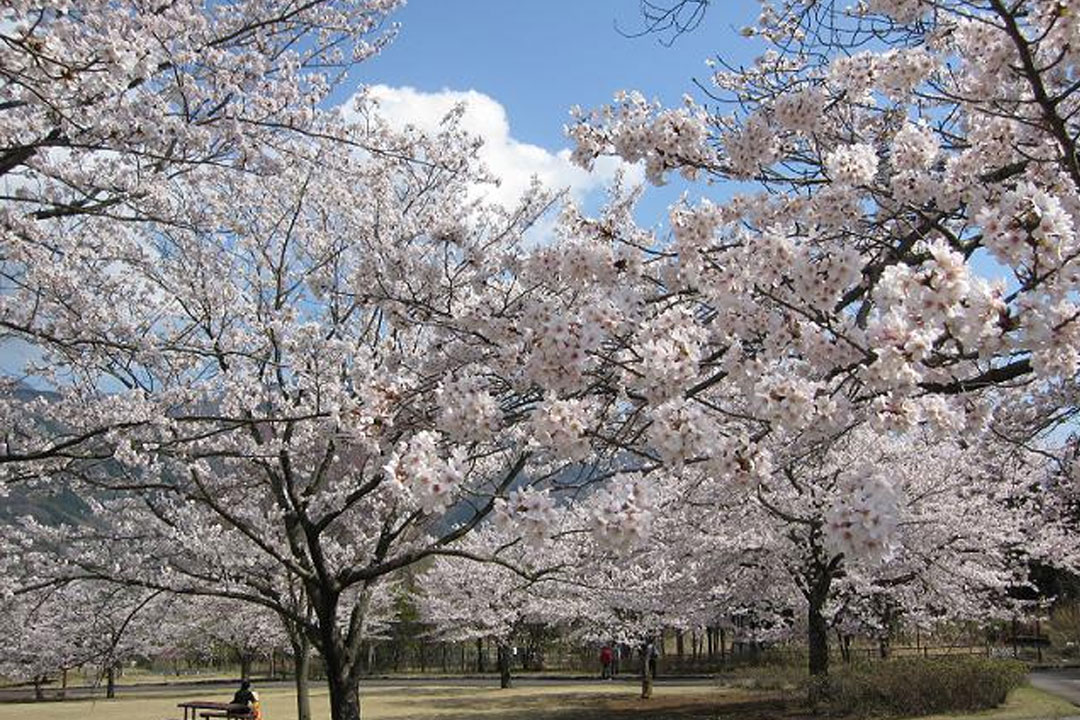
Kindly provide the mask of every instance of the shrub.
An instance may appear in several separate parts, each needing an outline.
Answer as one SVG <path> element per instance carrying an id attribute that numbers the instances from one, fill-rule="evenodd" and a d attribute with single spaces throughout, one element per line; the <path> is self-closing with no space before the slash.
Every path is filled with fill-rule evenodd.
<path id="1" fill-rule="evenodd" d="M 859 714 L 918 715 L 949 712 L 970 712 L 994 707 L 1003 703 L 1010 692 L 1023 683 L 1027 670 L 1025 665 L 1018 661 L 966 656 L 933 658 L 901 658 L 860 666 L 838 669 L 829 679 L 827 685 L 828 701 L 831 708 L 839 712 Z"/>
<path id="2" fill-rule="evenodd" d="M 732 684 L 758 690 L 773 691 L 795 691 L 802 694 L 806 687 L 808 677 L 806 668 L 804 664 L 778 663 L 774 664 L 744 667 L 731 674 Z"/>

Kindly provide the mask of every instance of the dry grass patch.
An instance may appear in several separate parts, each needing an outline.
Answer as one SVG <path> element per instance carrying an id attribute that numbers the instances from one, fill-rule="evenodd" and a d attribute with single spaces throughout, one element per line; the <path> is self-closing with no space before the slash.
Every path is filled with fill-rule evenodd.
<path id="1" fill-rule="evenodd" d="M 638 686 L 631 684 L 581 684 L 516 688 L 504 691 L 496 688 L 426 687 L 378 688 L 365 695 L 364 705 L 366 716 L 377 719 L 444 720 L 466 720 L 470 718 L 486 718 L 492 720 L 573 720 L 589 718 L 668 718 L 715 717 L 719 708 L 729 703 L 746 703 L 760 697 L 743 690 L 725 689 L 701 685 L 688 686 L 658 685 L 651 701 L 640 701 Z"/>
<path id="2" fill-rule="evenodd" d="M 574 683 L 524 687 L 502 690 L 495 687 L 474 687 L 435 683 L 420 685 L 408 684 L 367 688 L 363 695 L 364 720 L 688 720 L 695 718 L 714 720 L 791 720 L 803 716 L 797 708 L 786 706 L 781 696 L 737 688 L 696 685 L 657 684 L 652 700 L 639 700 L 639 686 L 629 683 Z M 183 717 L 175 703 L 190 699 L 227 700 L 226 693 L 209 689 L 205 692 L 178 694 L 166 690 L 123 697 L 113 700 L 86 700 L 62 702 L 0 704 L 0 720 L 160 720 Z M 982 720 L 1026 720 L 1032 718 L 1057 718 L 1080 713 L 1068 702 L 1027 686 L 1016 691 L 1002 708 L 966 716 L 934 716 L 931 720 L 954 720 L 961 717 Z M 269 688 L 261 691 L 265 720 L 293 720 L 296 716 L 294 693 L 284 688 Z M 326 691 L 316 690 L 312 697 L 313 718 L 324 720 L 330 716 Z"/>
<path id="3" fill-rule="evenodd" d="M 377 686 L 363 690 L 362 699 L 365 720 L 468 720 L 475 718 L 493 720 L 577 720 L 607 718 L 672 718 L 715 717 L 719 708 L 730 705 L 747 708 L 761 695 L 742 690 L 701 685 L 657 685 L 652 700 L 642 701 L 638 698 L 639 686 L 629 683 L 579 683 L 525 687 L 502 690 L 496 687 L 470 687 L 433 683 L 424 685 Z M 175 703 L 185 700 L 228 700 L 227 693 L 210 690 L 179 695 L 172 691 L 132 694 L 112 700 L 99 699 L 58 702 L 0 704 L 0 720 L 160 720 L 183 717 Z M 266 720 L 291 720 L 296 717 L 295 696 L 289 689 L 263 689 L 260 694 Z M 326 691 L 317 690 L 312 693 L 313 717 L 322 720 L 330 715 Z"/>

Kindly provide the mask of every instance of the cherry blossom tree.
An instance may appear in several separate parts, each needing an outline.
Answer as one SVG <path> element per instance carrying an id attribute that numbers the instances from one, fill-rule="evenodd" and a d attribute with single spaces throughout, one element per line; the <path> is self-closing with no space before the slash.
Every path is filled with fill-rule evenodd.
<path id="1" fill-rule="evenodd" d="M 725 203 L 688 197 L 671 209 L 665 236 L 643 229 L 633 220 L 631 194 L 623 194 L 595 219 L 568 212 L 565 231 L 573 237 L 602 238 L 640 253 L 625 265 L 642 300 L 636 323 L 611 336 L 604 352 L 615 369 L 609 378 L 624 392 L 626 429 L 613 439 L 642 453 L 640 469 L 700 461 L 735 484 L 772 464 L 771 448 L 813 444 L 864 421 L 893 434 L 927 428 L 960 437 L 977 437 L 998 409 L 1008 409 L 998 390 L 1009 388 L 1010 404 L 1019 396 L 1043 418 L 1072 418 L 1076 361 L 1077 157 L 1076 12 L 1059 2 L 875 0 L 854 4 L 793 0 L 764 3 L 761 16 L 745 33 L 767 48 L 752 66 L 728 67 L 720 57 L 703 103 L 688 97 L 682 107 L 664 108 L 635 93 L 622 94 L 608 107 L 581 112 L 567 131 L 577 144 L 575 157 L 586 166 L 604 154 L 644 163 L 649 179 L 660 184 L 672 173 L 703 182 L 730 181 L 741 191 Z M 871 485 L 849 489 L 853 497 L 875 494 Z"/>
<path id="2" fill-rule="evenodd" d="M 497 641 L 503 687 L 509 687 L 509 649 L 512 637 L 526 624 L 541 624 L 558 629 L 567 639 L 592 643 L 614 641 L 636 647 L 655 641 L 665 628 L 695 626 L 706 612 L 705 584 L 699 582 L 697 557 L 688 549 L 697 538 L 685 523 L 685 515 L 675 512 L 677 484 L 663 484 L 653 489 L 623 475 L 600 487 L 584 490 L 574 502 L 559 509 L 543 526 L 544 532 L 531 533 L 537 526 L 516 522 L 503 505 L 497 510 L 495 521 L 459 541 L 472 557 L 486 559 L 484 563 L 442 557 L 419 577 L 421 616 L 442 636 L 455 640 L 492 636 Z M 652 676 L 643 667 L 643 697 L 651 696 Z"/>
<path id="3" fill-rule="evenodd" d="M 1018 457 L 1010 443 L 963 444 L 932 437 L 882 435 L 865 426 L 818 448 L 814 454 L 783 457 L 787 451 L 777 450 L 773 457 L 784 459 L 771 482 L 756 484 L 722 497 L 723 481 L 687 472 L 685 501 L 713 523 L 686 515 L 701 530 L 699 563 L 715 570 L 703 578 L 713 584 L 710 594 L 730 609 L 749 608 L 774 618 L 769 627 L 804 631 L 809 651 L 809 670 L 814 676 L 828 673 L 828 626 L 859 624 L 881 631 L 880 608 L 923 624 L 1010 615 L 1021 609 L 1010 598 L 1011 592 L 1030 583 L 1028 572 L 1032 562 L 1076 566 L 1076 539 L 1069 527 L 1044 510 L 1054 499 L 1035 481 L 1045 463 L 1041 456 Z"/>
<path id="4" fill-rule="evenodd" d="M 320 70 L 361 57 L 376 47 L 364 39 L 393 2 L 304 3 L 243 2 L 122 9 L 103 3 L 68 12 L 21 6 L 5 11 L 4 64 L 20 94 L 3 112 L 12 150 L 6 152 L 1 317 L 3 332 L 39 353 L 24 369 L 5 369 L 3 482 L 77 489 L 90 509 L 86 524 L 49 525 L 28 518 L 5 534 L 6 584 L 99 580 L 184 595 L 214 596 L 254 604 L 277 614 L 325 660 L 334 720 L 359 718 L 360 650 L 383 582 L 399 570 L 432 556 L 468 554 L 452 545 L 496 510 L 529 536 L 542 537 L 556 507 L 552 478 L 594 479 L 606 464 L 589 448 L 588 433 L 616 398 L 587 395 L 601 364 L 589 355 L 618 314 L 604 286 L 582 288 L 574 274 L 617 276 L 622 266 L 610 246 L 567 253 L 522 249 L 522 237 L 554 199 L 536 186 L 512 209 L 478 202 L 474 188 L 489 179 L 453 112 L 434 136 L 388 128 L 362 93 L 347 117 L 318 109 L 330 81 Z M 602 523 L 615 534 L 623 517 L 615 507 Z M 48 390 L 32 398 L 17 391 L 19 381 Z"/>
<path id="5" fill-rule="evenodd" d="M 496 642 L 500 687 L 504 689 L 511 687 L 511 648 L 514 635 L 521 630 L 521 624 L 530 620 L 534 598 L 530 590 L 533 580 L 501 565 L 440 558 L 421 577 L 417 604 L 422 622 L 431 626 L 435 635 L 448 641 L 456 642 L 490 638 Z M 488 545 L 473 542 L 480 549 Z"/>
<path id="6" fill-rule="evenodd" d="M 0 615 L 9 631 L 8 641 L 0 654 L 0 674 L 15 680 L 28 680 L 34 684 L 36 699 L 43 699 L 43 684 L 63 677 L 62 694 L 66 689 L 67 671 L 86 666 L 98 669 L 106 685 L 106 697 L 115 698 L 116 671 L 128 660 L 153 655 L 173 641 L 170 629 L 176 626 L 166 620 L 175 612 L 171 599 L 158 592 L 135 589 L 98 582 L 73 582 L 44 588 L 7 599 L 0 607 Z"/>
<path id="7" fill-rule="evenodd" d="M 567 208 L 557 244 L 525 249 L 520 238 L 553 201 L 537 187 L 512 209 L 484 205 L 472 190 L 488 178 L 453 113 L 436 136 L 387 128 L 362 93 L 348 119 L 319 107 L 334 79 L 325 73 L 373 52 L 385 36 L 371 35 L 394 2 L 236 2 L 125 8 L 99 2 L 70 11 L 19 5 L 4 11 L 0 65 L 13 99 L 0 106 L 3 178 L 0 340 L 27 343 L 37 358 L 2 378 L 0 485 L 75 483 L 95 515 L 85 527 L 24 522 L 4 540 L 23 549 L 32 577 L 103 580 L 190 595 L 212 595 L 263 606 L 312 643 L 326 662 L 333 720 L 359 718 L 360 648 L 380 586 L 396 571 L 430 557 L 480 555 L 457 544 L 492 514 L 536 549 L 552 539 L 561 491 L 605 481 L 589 494 L 587 524 L 601 545 L 634 547 L 656 523 L 658 486 L 669 485 L 718 510 L 749 496 L 725 534 L 748 541 L 758 530 L 752 511 L 789 523 L 810 567 L 802 574 L 814 668 L 822 668 L 818 635 L 833 582 L 887 552 L 904 516 L 905 475 L 856 470 L 843 437 L 862 424 L 898 443 L 924 432 L 975 438 L 1006 408 L 994 391 L 1008 383 L 1040 409 L 1066 400 L 1077 362 L 1074 303 L 1077 211 L 1075 17 L 1058 2 L 875 1 L 848 11 L 830 2 L 767 3 L 756 33 L 772 47 L 754 67 L 717 71 L 713 99 L 666 110 L 629 93 L 570 127 L 581 164 L 611 153 L 644 165 L 654 183 L 676 170 L 687 177 L 755 182 L 757 189 L 723 205 L 687 200 L 672 208 L 667 238 L 637 226 L 633 192 L 617 186 L 598 218 Z M 978 493 L 989 475 L 961 452 L 963 486 Z M 28 400 L 22 381 L 50 391 Z"/>
<path id="8" fill-rule="evenodd" d="M 201 646 L 207 651 L 224 648 L 240 663 L 240 674 L 242 679 L 251 679 L 252 664 L 257 660 L 268 657 L 271 652 L 287 644 L 283 626 L 277 616 L 258 605 L 227 600 L 219 598 L 207 598 L 190 606 L 183 621 L 190 639 L 186 646 L 195 648 Z"/>
<path id="9" fill-rule="evenodd" d="M 377 31 L 386 13 L 398 3 L 388 0 L 332 0 L 306 3 L 239 1 L 220 3 L 79 3 L 77 7 L 16 3 L 4 7 L 0 35 L 0 63 L 5 97 L 0 118 L 0 176 L 2 180 L 0 342 L 28 344 L 41 372 L 53 366 L 54 354 L 78 355 L 94 347 L 125 351 L 145 327 L 99 324 L 96 329 L 60 326 L 42 316 L 42 308 L 23 304 L 43 284 L 68 285 L 67 297 L 74 316 L 94 316 L 94 289 L 110 289 L 100 274 L 109 272 L 112 249 L 91 238 L 117 235 L 110 228 L 154 224 L 168 227 L 216 229 L 213 218 L 192 210 L 203 205 L 190 191 L 216 175 L 271 176 L 303 146 L 284 144 L 299 135 L 317 138 L 334 131 L 317 105 L 344 69 L 378 50 L 390 35 Z M 96 424 L 47 428 L 33 401 L 16 393 L 21 374 L 5 367 L 3 415 L 5 476 L 35 477 L 85 456 L 99 459 L 110 454 L 103 434 L 127 426 L 126 419 L 103 412 Z M 65 377 L 44 381 L 32 367 L 26 375 L 63 394 L 51 403 L 71 402 Z M 79 227 L 75 243 L 54 245 L 49 237 Z M 90 333 L 114 330 L 112 338 Z"/>
<path id="10" fill-rule="evenodd" d="M 823 669 L 825 617 L 815 617 L 841 575 L 862 599 L 888 585 L 921 588 L 898 570 L 914 560 L 893 558 L 894 578 L 866 572 L 860 561 L 882 556 L 884 537 L 900 531 L 913 481 L 906 473 L 852 472 L 867 459 L 857 454 L 833 477 L 826 473 L 807 485 L 804 459 L 827 459 L 835 441 L 865 423 L 892 442 L 923 446 L 925 433 L 979 449 L 953 453 L 933 485 L 918 489 L 918 516 L 933 517 L 933 504 L 997 496 L 980 517 L 1029 503 L 1006 523 L 1015 536 L 997 535 L 986 566 L 958 574 L 979 579 L 941 594 L 951 602 L 1011 583 L 1002 551 L 1047 555 L 1047 547 L 1023 530 L 1023 512 L 1042 521 L 1055 498 L 1023 499 L 1023 476 L 1072 484 L 1076 440 L 1054 447 L 1075 417 L 1078 156 L 1076 12 L 1061 2 L 874 0 L 853 4 L 792 0 L 763 3 L 762 15 L 743 32 L 767 48 L 750 67 L 732 67 L 720 56 L 702 103 L 687 97 L 682 107 L 665 108 L 635 93 L 620 94 L 611 106 L 582 112 L 568 129 L 584 166 L 607 154 L 642 163 L 655 184 L 678 172 L 688 181 L 738 183 L 739 193 L 724 203 L 686 198 L 671 209 L 665 236 L 644 230 L 633 220 L 633 193 L 620 194 L 598 218 L 567 213 L 569 235 L 605 239 L 641 251 L 627 266 L 642 300 L 636 323 L 611 337 L 604 352 L 616 370 L 609 377 L 624 395 L 625 428 L 613 440 L 632 454 L 641 473 L 694 467 L 712 486 L 697 502 L 723 508 L 748 488 L 773 521 L 821 530 L 795 534 L 816 551 L 795 564 L 816 569 L 801 587 L 810 602 L 811 667 Z M 648 3 L 647 19 L 660 18 L 659 30 L 682 32 L 699 21 L 700 2 Z M 1013 441 L 1019 461 L 984 443 L 983 434 Z M 1052 541 L 1067 563 L 1075 559 L 1057 524 Z M 764 562 L 786 556 L 774 548 L 762 550 Z M 943 512 L 933 522 L 946 529 L 956 522 Z M 932 546 L 917 550 L 921 561 L 933 556 Z"/>
<path id="11" fill-rule="evenodd" d="M 517 213 L 474 207 L 464 198 L 469 182 L 431 162 L 393 167 L 347 158 L 351 175 L 318 178 L 319 168 L 295 165 L 275 178 L 225 183 L 216 202 L 233 226 L 219 236 L 169 230 L 113 255 L 114 272 L 103 280 L 133 302 L 104 322 L 143 317 L 146 333 L 118 366 L 101 368 L 90 352 L 69 359 L 72 378 L 70 400 L 42 409 L 60 427 L 100 426 L 102 406 L 129 426 L 108 436 L 113 456 L 67 469 L 85 491 L 102 497 L 86 527 L 54 527 L 27 522 L 20 531 L 62 557 L 63 572 L 183 593 L 212 594 L 260 604 L 302 626 L 328 665 L 337 718 L 359 712 L 355 691 L 369 604 L 381 578 L 433 554 L 450 553 L 451 541 L 469 532 L 522 475 L 541 441 L 521 420 L 534 401 L 512 376 L 521 369 L 504 351 L 532 342 L 526 336 L 495 342 L 532 301 L 530 286 L 505 273 L 503 260 L 547 200 L 532 198 Z M 518 489 L 514 509 L 523 515 L 545 496 Z M 424 152 L 443 156 L 455 141 L 451 134 L 431 140 Z M 101 392 L 118 374 L 137 381 L 137 388 Z M 564 461 L 544 457 L 537 478 Z M 494 255 L 494 265 L 475 260 L 482 248 Z M 441 519 L 452 506 L 461 522 Z M 71 323 L 89 333 L 92 320 Z"/>
<path id="12" fill-rule="evenodd" d="M 86 662 L 89 654 L 83 652 L 81 638 L 76 637 L 77 624 L 71 620 L 71 603 L 55 596 L 41 598 L 27 598 L 21 603 L 5 602 L 1 610 L 6 627 L 13 628 L 0 659 L 0 675 L 15 681 L 30 681 L 34 686 L 36 700 L 44 700 L 43 685 L 69 670 Z M 68 597 L 76 595 L 72 591 Z"/>

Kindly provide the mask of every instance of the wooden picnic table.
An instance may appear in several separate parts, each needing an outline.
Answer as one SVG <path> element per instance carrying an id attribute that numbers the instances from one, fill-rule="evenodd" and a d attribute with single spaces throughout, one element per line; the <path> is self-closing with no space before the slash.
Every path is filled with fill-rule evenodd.
<path id="1" fill-rule="evenodd" d="M 232 703 L 213 701 L 194 700 L 178 703 L 177 707 L 184 709 L 184 720 L 197 720 L 197 716 L 201 714 L 203 718 L 214 717 L 237 718 L 248 718 L 253 716 L 251 709 L 244 707 L 242 712 L 239 706 Z"/>

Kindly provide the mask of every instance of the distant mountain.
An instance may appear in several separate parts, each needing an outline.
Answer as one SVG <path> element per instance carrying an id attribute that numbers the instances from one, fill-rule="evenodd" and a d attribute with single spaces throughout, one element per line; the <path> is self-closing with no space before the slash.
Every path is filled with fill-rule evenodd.
<path id="1" fill-rule="evenodd" d="M 52 490 L 41 490 L 18 486 L 11 488 L 8 496 L 0 499 L 0 525 L 8 524 L 20 517 L 31 516 L 46 525 L 71 524 L 82 524 L 91 512 L 88 506 L 75 492 L 68 489 Z"/>
<path id="2" fill-rule="evenodd" d="M 76 523 L 80 525 L 89 514 L 89 507 L 78 494 L 65 487 L 42 488 L 16 484 L 8 489 L 8 494 L 0 497 L 0 525 L 8 524 L 17 518 L 29 515 L 46 524 Z M 20 380 L 16 382 L 11 395 L 20 402 L 29 402 L 42 398 L 51 399 L 57 397 L 56 393 L 35 388 Z"/>

